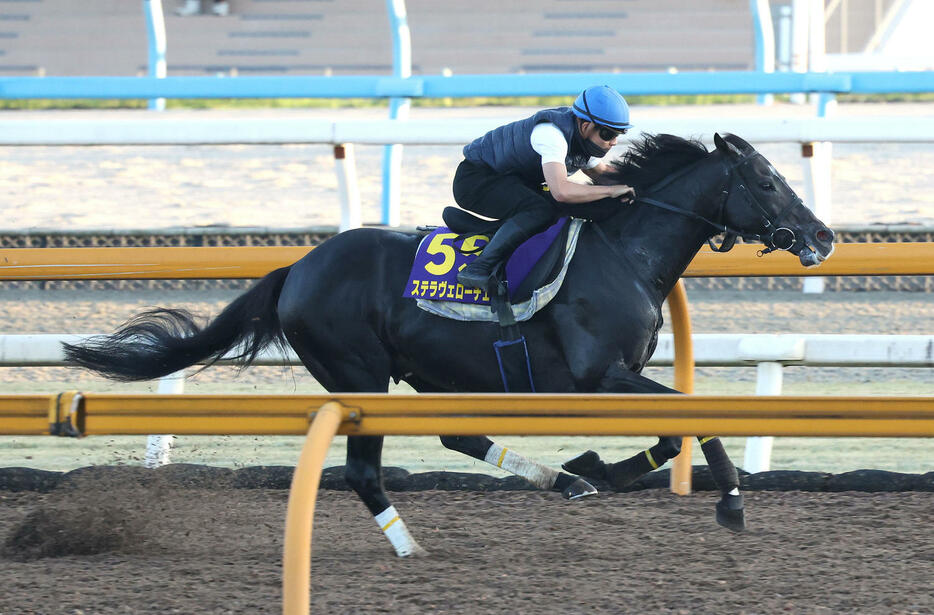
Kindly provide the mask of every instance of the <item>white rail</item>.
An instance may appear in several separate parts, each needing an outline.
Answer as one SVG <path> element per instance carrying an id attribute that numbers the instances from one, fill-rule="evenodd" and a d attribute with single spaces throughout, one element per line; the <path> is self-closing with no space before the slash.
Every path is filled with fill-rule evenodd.
<path id="1" fill-rule="evenodd" d="M 762 362 L 776 362 L 786 365 L 803 365 L 815 367 L 934 367 L 934 335 L 758 334 L 696 334 L 692 335 L 695 365 L 713 367 L 752 366 Z M 53 367 L 66 365 L 61 346 L 63 342 L 76 343 L 84 340 L 94 334 L 15 334 L 0 336 L 0 367 Z M 648 364 L 655 366 L 671 366 L 674 359 L 674 345 L 672 334 L 660 334 L 656 350 Z M 281 365 L 301 365 L 297 355 L 290 351 L 285 354 L 268 350 L 261 353 L 254 364 L 270 366 Z"/>
<path id="2" fill-rule="evenodd" d="M 777 395 L 781 393 L 783 376 L 782 369 L 785 365 L 869 367 L 934 367 L 934 335 L 904 335 L 768 334 L 694 334 L 692 339 L 696 366 L 757 366 L 756 395 Z M 0 366 L 64 366 L 65 362 L 61 342 L 76 343 L 90 336 L 86 335 L 29 334 L 0 336 Z M 773 437 L 754 437 L 747 439 L 743 468 L 752 473 L 769 470 Z M 146 457 L 146 464 L 152 466 L 168 463 L 173 436 L 150 436 Z M 674 345 L 672 334 L 662 334 L 649 365 L 658 366 L 673 365 Z M 291 350 L 287 353 L 265 352 L 257 358 L 256 365 L 301 365 L 298 357 Z M 183 374 L 173 374 L 160 379 L 159 393 L 183 393 L 184 387 Z"/>
<path id="3" fill-rule="evenodd" d="M 205 144 L 345 144 L 378 145 L 395 144 L 418 145 L 464 145 L 493 128 L 521 117 L 390 120 L 334 120 L 318 118 L 272 118 L 268 117 L 182 118 L 153 113 L 138 118 L 90 119 L 77 117 L 32 119 L 0 119 L 0 146 L 43 145 L 170 145 Z M 753 143 L 804 143 L 826 141 L 855 143 L 886 142 L 921 143 L 934 141 L 934 117 L 922 116 L 865 117 L 702 117 L 693 118 L 641 119 L 635 130 L 619 140 L 635 139 L 642 133 L 665 133 L 711 139 L 714 132 L 732 132 Z"/>
<path id="4" fill-rule="evenodd" d="M 137 118 L 126 117 L 89 119 L 77 117 L 54 119 L 0 119 L 0 146 L 49 145 L 109 145 L 328 144 L 333 146 L 341 207 L 340 230 L 359 227 L 362 219 L 353 145 L 462 145 L 506 122 L 521 118 L 458 118 L 403 120 L 333 120 L 317 118 L 279 118 L 257 117 L 201 118 L 172 117 L 164 114 L 150 114 Z M 710 140 L 715 132 L 732 132 L 753 143 L 797 143 L 811 145 L 802 149 L 805 183 L 805 202 L 827 224 L 832 217 L 830 178 L 832 143 L 875 142 L 934 143 L 934 117 L 873 117 L 871 122 L 864 118 L 809 117 L 805 118 L 739 117 L 709 117 L 645 119 L 623 141 L 637 138 L 643 133 L 667 133 Z M 822 292 L 824 283 L 820 277 L 804 280 L 804 292 Z M 388 213 L 390 220 L 398 220 L 398 211 Z"/>

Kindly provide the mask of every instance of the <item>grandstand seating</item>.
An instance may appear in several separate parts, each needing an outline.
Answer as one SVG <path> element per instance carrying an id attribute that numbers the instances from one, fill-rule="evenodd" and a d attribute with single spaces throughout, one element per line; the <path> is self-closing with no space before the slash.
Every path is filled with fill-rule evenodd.
<path id="1" fill-rule="evenodd" d="M 606 0 L 540 0 L 445 2 L 406 0 L 411 31 L 414 74 L 439 74 L 446 68 L 457 74 L 573 71 L 744 70 L 753 69 L 752 23 L 747 0 L 627 0 L 613 3 Z M 168 75 L 213 75 L 388 74 L 392 66 L 392 44 L 385 0 L 231 0 L 232 14 L 226 18 L 210 15 L 175 17 L 176 0 L 165 0 Z M 147 43 L 141 3 L 122 0 L 88 0 L 78 3 L 41 0 L 0 3 L 0 76 L 130 75 L 147 73 Z"/>

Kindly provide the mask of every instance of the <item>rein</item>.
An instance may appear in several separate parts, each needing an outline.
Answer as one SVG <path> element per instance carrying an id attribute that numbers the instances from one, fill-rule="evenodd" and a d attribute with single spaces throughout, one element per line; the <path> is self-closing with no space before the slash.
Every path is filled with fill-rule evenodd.
<path id="1" fill-rule="evenodd" d="M 734 237 L 729 243 L 729 247 L 722 249 L 728 242 L 726 238 L 719 248 L 714 246 L 712 238 L 707 240 L 713 250 L 725 252 L 732 248 L 735 241 L 735 237 L 740 236 L 746 239 L 762 240 L 762 236 L 758 234 L 750 234 L 727 226 L 713 221 L 692 211 L 683 209 L 665 202 L 646 197 L 637 197 L 634 201 L 643 203 L 688 217 L 702 221 L 724 233 L 729 237 Z"/>
<path id="2" fill-rule="evenodd" d="M 736 187 L 743 195 L 745 199 L 757 209 L 766 229 L 772 231 L 765 234 L 747 232 L 727 226 L 721 222 L 715 222 L 697 213 L 660 200 L 648 197 L 636 197 L 634 201 L 642 203 L 704 222 L 725 234 L 723 242 L 717 247 L 712 238 L 707 240 L 709 246 L 716 252 L 727 252 L 734 246 L 737 238 L 742 237 L 745 241 L 753 240 L 763 244 L 767 247 L 757 253 L 759 257 L 776 250 L 785 251 L 790 250 L 797 241 L 794 231 L 786 227 L 777 226 L 766 210 L 745 186 L 745 179 L 739 169 L 761 154 L 755 152 L 744 156 L 738 161 L 725 168 L 725 174 L 731 181 L 728 189 L 723 191 L 723 197 L 718 208 L 718 218 L 722 219 L 722 213 L 731 192 L 732 179 L 737 175 L 741 181 Z M 658 191 L 692 170 L 705 160 L 700 160 L 666 177 L 646 190 L 651 194 Z M 796 196 L 788 207 L 801 200 Z M 781 217 L 784 210 L 776 216 L 776 220 Z"/>

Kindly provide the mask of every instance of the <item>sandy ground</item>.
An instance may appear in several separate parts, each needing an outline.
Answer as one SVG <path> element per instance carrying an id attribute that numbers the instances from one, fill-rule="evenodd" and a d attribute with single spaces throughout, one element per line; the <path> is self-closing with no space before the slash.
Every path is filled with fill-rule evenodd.
<path id="1" fill-rule="evenodd" d="M 63 229 L 111 229 L 216 226 L 302 227 L 339 224 L 340 210 L 331 146 L 277 146 L 0 147 L 0 193 L 4 194 L 2 229 L 54 228 Z M 903 224 L 934 226 L 934 144 L 835 144 L 832 178 L 833 210 L 832 225 Z M 405 148 L 401 189 L 401 224 L 409 226 L 438 223 L 442 207 L 453 204 L 450 187 L 456 165 L 461 159 L 460 146 L 412 146 Z M 633 118 L 704 118 L 812 116 L 812 108 L 784 105 L 764 109 L 751 105 L 634 107 Z M 357 146 L 356 163 L 364 223 L 380 223 L 381 146 Z M 166 112 L 187 117 L 226 116 L 324 117 L 341 120 L 386 118 L 385 109 L 354 110 L 183 111 Z M 892 104 L 884 105 L 841 105 L 835 113 L 879 122 L 879 116 L 929 117 L 934 110 L 933 104 Z M 800 149 L 797 144 L 764 144 L 758 147 L 805 197 Z M 488 117 L 517 119 L 529 115 L 534 109 L 491 107 L 484 108 L 412 109 L 412 118 L 464 118 Z M 4 112 L 3 117 L 47 118 L 116 116 L 137 117 L 145 111 L 93 112 Z"/>
<path id="2" fill-rule="evenodd" d="M 712 519 L 716 495 L 703 493 L 681 498 L 658 489 L 628 494 L 608 494 L 575 502 L 562 501 L 558 494 L 535 492 L 426 492 L 389 494 L 412 532 L 430 556 L 399 561 L 357 498 L 350 492 L 322 491 L 318 500 L 312 549 L 312 613 L 488 613 L 555 614 L 577 613 L 746 614 L 931 614 L 934 610 L 929 580 L 934 576 L 934 493 L 747 493 L 748 531 L 736 536 L 717 526 Z M 86 485 L 78 492 L 0 494 L 0 535 L 5 537 L 0 613 L 59 615 L 146 613 L 211 614 L 280 613 L 281 551 L 287 492 L 283 490 L 153 490 L 113 484 L 102 498 L 104 485 Z M 26 518 L 41 534 L 21 532 Z"/>

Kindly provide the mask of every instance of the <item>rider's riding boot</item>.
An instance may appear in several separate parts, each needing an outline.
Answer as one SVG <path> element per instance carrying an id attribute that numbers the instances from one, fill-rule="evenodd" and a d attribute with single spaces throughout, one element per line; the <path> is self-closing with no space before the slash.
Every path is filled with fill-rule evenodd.
<path id="1" fill-rule="evenodd" d="M 481 254 L 469 265 L 457 274 L 457 281 L 465 287 L 476 288 L 489 291 L 491 287 L 490 279 L 494 271 L 500 263 L 505 262 L 518 246 L 535 234 L 535 228 L 529 228 L 513 219 L 509 219 L 498 229 L 492 239 L 483 249 Z"/>

